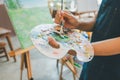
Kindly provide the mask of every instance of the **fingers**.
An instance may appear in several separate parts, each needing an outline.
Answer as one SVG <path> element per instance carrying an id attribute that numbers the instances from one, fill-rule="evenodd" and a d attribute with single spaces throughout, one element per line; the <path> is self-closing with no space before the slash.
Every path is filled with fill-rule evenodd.
<path id="1" fill-rule="evenodd" d="M 68 54 L 75 56 L 76 55 L 76 51 L 71 49 L 71 50 L 68 51 Z"/>
<path id="2" fill-rule="evenodd" d="M 73 15 L 71 15 L 73 14 L 67 11 L 57 11 L 57 13 L 55 17 L 55 23 L 60 24 L 62 20 L 63 22 L 64 20 L 64 27 L 71 29 L 72 29 L 76 28 L 74 26 L 76 25 L 77 21 Z"/>
<path id="3" fill-rule="evenodd" d="M 60 24 L 62 18 L 61 11 L 57 11 L 57 14 L 55 16 L 55 21 L 54 22 L 58 24 Z"/>
<path id="4" fill-rule="evenodd" d="M 64 11 L 63 13 L 62 11 L 62 16 L 65 18 L 69 19 L 73 17 L 73 16 L 70 12 L 66 11 Z"/>
<path id="5" fill-rule="evenodd" d="M 70 16 L 72 16 L 70 12 L 66 11 L 59 11 L 61 10 L 57 11 L 57 13 L 55 17 L 55 23 L 59 24 L 62 20 L 63 21 L 64 18 L 68 18 L 68 19 L 72 17 Z"/>
<path id="6" fill-rule="evenodd" d="M 74 29 L 76 28 L 69 23 L 65 23 L 64 26 L 66 28 L 70 29 Z"/>

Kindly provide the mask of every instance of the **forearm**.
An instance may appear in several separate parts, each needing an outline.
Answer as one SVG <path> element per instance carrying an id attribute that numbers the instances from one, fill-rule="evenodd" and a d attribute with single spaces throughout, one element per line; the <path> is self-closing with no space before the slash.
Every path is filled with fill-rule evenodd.
<path id="1" fill-rule="evenodd" d="M 97 42 L 93 42 L 92 45 L 94 49 L 94 52 L 96 56 L 108 56 L 113 55 L 120 54 L 120 37 L 118 37 L 116 38 L 110 39 L 102 41 Z"/>
<path id="2" fill-rule="evenodd" d="M 86 20 L 82 21 L 84 20 L 79 20 L 78 30 L 79 29 L 85 31 L 92 31 L 93 28 L 95 23 L 95 19 L 93 17 L 93 19 L 88 21 Z"/>
<path id="3" fill-rule="evenodd" d="M 96 21 L 97 16 L 98 12 L 97 10 L 95 13 L 95 16 L 92 18 L 88 18 L 81 20 L 80 18 L 79 22 L 79 26 L 78 29 L 85 31 L 92 31 L 95 23 Z"/>

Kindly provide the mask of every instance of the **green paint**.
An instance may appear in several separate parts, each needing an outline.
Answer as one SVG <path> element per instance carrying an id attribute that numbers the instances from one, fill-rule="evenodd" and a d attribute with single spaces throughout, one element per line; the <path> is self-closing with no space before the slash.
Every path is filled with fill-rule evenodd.
<path id="1" fill-rule="evenodd" d="M 81 68 L 81 65 L 77 63 L 74 63 L 74 64 L 76 67 Z"/>

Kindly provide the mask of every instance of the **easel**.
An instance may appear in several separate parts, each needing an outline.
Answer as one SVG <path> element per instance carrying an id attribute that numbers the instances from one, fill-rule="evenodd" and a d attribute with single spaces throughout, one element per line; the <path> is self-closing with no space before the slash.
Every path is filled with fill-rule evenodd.
<path id="1" fill-rule="evenodd" d="M 30 59 L 30 55 L 29 51 L 34 48 L 34 46 L 30 46 L 30 47 L 24 49 L 20 49 L 15 51 L 12 51 L 9 53 L 10 57 L 16 56 L 17 55 L 21 55 L 21 66 L 20 71 L 21 69 L 20 74 L 20 80 L 22 80 L 22 73 L 24 69 L 24 66 L 27 70 L 28 80 L 33 80 L 32 73 L 31 64 Z"/>
<path id="2" fill-rule="evenodd" d="M 76 80 L 76 76 L 78 76 L 77 73 L 76 68 L 75 70 L 74 62 L 72 56 L 68 57 L 70 58 L 68 60 L 66 56 L 62 58 L 61 61 L 61 68 L 60 73 L 59 80 L 64 80 L 62 77 L 63 71 L 63 67 L 65 64 L 68 68 L 68 70 L 69 68 L 72 73 L 73 75 L 73 80 Z M 57 70 L 58 68 L 58 64 L 59 60 L 57 60 Z"/>

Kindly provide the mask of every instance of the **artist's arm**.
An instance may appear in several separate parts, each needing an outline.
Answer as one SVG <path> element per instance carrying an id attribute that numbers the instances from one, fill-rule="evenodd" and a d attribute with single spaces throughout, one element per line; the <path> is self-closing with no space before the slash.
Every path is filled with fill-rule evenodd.
<path id="1" fill-rule="evenodd" d="M 92 31 L 95 23 L 96 21 L 96 17 L 92 17 L 94 18 L 88 21 L 86 20 L 80 21 L 82 20 L 78 20 L 79 22 L 79 24 L 75 27 L 78 29 L 84 31 Z"/>
<path id="2" fill-rule="evenodd" d="M 93 17 L 93 19 L 89 21 L 83 20 L 85 21 L 80 21 L 82 20 L 78 19 L 73 15 L 69 12 L 66 11 L 62 12 L 58 11 L 55 18 L 55 23 L 60 24 L 62 17 L 64 20 L 64 27 L 72 29 L 78 29 L 86 31 L 92 31 L 94 25 L 96 20 L 97 13 L 96 12 L 95 17 Z"/>
<path id="3" fill-rule="evenodd" d="M 110 39 L 97 42 L 92 43 L 93 49 L 94 47 L 94 52 L 96 56 L 108 56 L 113 55 L 120 54 L 120 37 L 115 38 L 111 39 Z"/>

